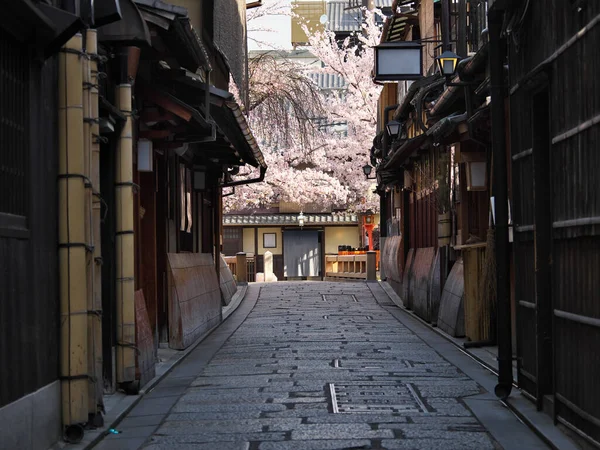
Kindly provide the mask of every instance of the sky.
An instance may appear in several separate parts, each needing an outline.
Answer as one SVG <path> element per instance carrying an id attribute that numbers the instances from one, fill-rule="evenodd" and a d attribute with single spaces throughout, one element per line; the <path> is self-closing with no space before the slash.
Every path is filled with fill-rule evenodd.
<path id="1" fill-rule="evenodd" d="M 290 16 L 282 15 L 270 15 L 256 19 L 250 20 L 248 24 L 248 48 L 250 51 L 254 50 L 275 48 L 280 49 L 291 49 L 291 20 Z M 291 4 L 291 0 L 264 0 L 262 8 L 271 8 L 275 5 L 281 5 L 286 6 Z M 248 16 L 249 18 L 252 10 L 248 10 Z M 289 12 L 290 8 L 284 8 Z"/>

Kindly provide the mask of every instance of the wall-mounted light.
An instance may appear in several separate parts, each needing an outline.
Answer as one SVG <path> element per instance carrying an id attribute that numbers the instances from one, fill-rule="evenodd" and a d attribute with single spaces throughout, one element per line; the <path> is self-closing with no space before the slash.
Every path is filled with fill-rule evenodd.
<path id="1" fill-rule="evenodd" d="M 422 78 L 422 47 L 420 42 L 416 41 L 406 41 L 404 42 L 386 42 L 374 47 L 375 51 L 375 81 L 381 81 L 415 80 Z"/>
<path id="2" fill-rule="evenodd" d="M 140 172 L 153 172 L 153 141 L 145 139 L 140 139 L 137 143 L 137 155 L 138 153 L 137 170 Z"/>
<path id="3" fill-rule="evenodd" d="M 397 121 L 393 120 L 390 120 L 386 125 L 386 130 L 388 134 L 392 139 L 396 139 L 398 136 L 400 132 L 401 127 L 401 123 Z"/>
<path id="4" fill-rule="evenodd" d="M 487 190 L 487 164 L 484 152 L 470 153 L 465 152 L 461 154 L 462 161 L 466 163 L 467 191 L 483 191 Z"/>
<path id="5" fill-rule="evenodd" d="M 372 172 L 373 167 L 371 165 L 367 164 L 362 167 L 362 169 L 366 179 L 375 179 L 375 177 L 372 177 L 370 176 Z"/>
<path id="6" fill-rule="evenodd" d="M 193 187 L 194 191 L 204 191 L 206 188 L 206 167 L 202 166 L 195 166 L 193 170 Z"/>
<path id="7" fill-rule="evenodd" d="M 440 73 L 447 78 L 455 76 L 457 65 L 461 58 L 456 54 L 450 51 L 446 51 L 434 59 L 436 60 Z"/>

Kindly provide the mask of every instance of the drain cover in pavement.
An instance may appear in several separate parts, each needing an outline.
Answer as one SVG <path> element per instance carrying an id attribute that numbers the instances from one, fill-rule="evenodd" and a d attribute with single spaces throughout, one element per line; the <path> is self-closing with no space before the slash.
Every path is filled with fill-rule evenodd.
<path id="1" fill-rule="evenodd" d="M 326 302 L 339 300 L 340 301 L 348 301 L 359 302 L 354 294 L 322 294 L 323 300 Z"/>
<path id="2" fill-rule="evenodd" d="M 411 384 L 358 384 L 330 383 L 329 386 L 333 409 L 333 413 L 419 413 L 428 412 L 427 408 L 417 394 Z"/>

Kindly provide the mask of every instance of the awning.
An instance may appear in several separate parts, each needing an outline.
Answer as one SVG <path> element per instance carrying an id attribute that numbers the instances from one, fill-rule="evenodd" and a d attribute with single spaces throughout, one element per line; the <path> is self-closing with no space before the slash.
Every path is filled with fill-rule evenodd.
<path id="1" fill-rule="evenodd" d="M 116 42 L 120 44 L 130 44 L 136 46 L 151 46 L 151 41 L 150 32 L 136 4 L 131 0 L 120 0 L 120 6 L 123 19 L 98 28 L 98 40 L 102 42 Z"/>
<path id="2" fill-rule="evenodd" d="M 162 46 L 169 48 L 165 58 L 170 64 L 176 60 L 177 64 L 174 68 L 180 66 L 194 72 L 200 67 L 210 70 L 211 66 L 208 52 L 201 38 L 191 25 L 186 8 L 169 4 L 160 0 L 135 0 L 143 18 L 156 32 L 153 38 L 153 45 L 161 46 L 156 42 L 157 38 L 162 39 Z"/>
<path id="3" fill-rule="evenodd" d="M 453 134 L 457 127 L 462 123 L 466 123 L 467 119 L 467 113 L 463 113 L 461 114 L 454 114 L 446 117 L 437 122 L 436 124 L 429 128 L 426 134 L 432 138 L 435 143 L 443 143 L 444 139 Z"/>
<path id="4" fill-rule="evenodd" d="M 426 142 L 428 138 L 427 134 L 422 134 L 418 136 L 407 140 L 394 150 L 392 154 L 387 163 L 383 167 L 385 170 L 398 168 L 405 163 L 406 159 L 410 157 L 414 152 L 423 146 Z"/>
<path id="5" fill-rule="evenodd" d="M 421 88 L 427 87 L 437 81 L 442 79 L 438 73 L 415 81 L 411 84 L 401 102 L 395 111 L 393 116 L 394 120 L 403 121 L 409 116 L 409 112 L 414 108 L 412 104 L 413 98 Z"/>
<path id="6" fill-rule="evenodd" d="M 240 107 L 235 100 L 232 93 L 210 86 L 210 108 L 209 115 L 217 125 L 220 133 L 240 155 L 244 161 L 253 166 L 266 168 L 267 166 L 262 153 L 252 133 L 244 115 Z M 203 112 L 205 108 L 206 84 L 197 75 L 184 70 L 171 71 L 170 77 L 173 82 L 179 97 L 184 98 Z"/>
<path id="7" fill-rule="evenodd" d="M 32 45 L 41 50 L 41 54 L 47 58 L 57 51 L 85 25 L 78 16 L 44 3 L 34 3 L 30 0 L 9 0 L 7 4 L 6 10 L 0 10 L 0 26 L 21 42 Z"/>
<path id="8" fill-rule="evenodd" d="M 201 128 L 210 128 L 210 124 L 200 112 L 192 106 L 186 103 L 182 100 L 164 91 L 155 87 L 144 86 L 142 90 L 144 97 L 159 106 L 175 115 L 186 122 L 191 122 L 193 119 Z"/>

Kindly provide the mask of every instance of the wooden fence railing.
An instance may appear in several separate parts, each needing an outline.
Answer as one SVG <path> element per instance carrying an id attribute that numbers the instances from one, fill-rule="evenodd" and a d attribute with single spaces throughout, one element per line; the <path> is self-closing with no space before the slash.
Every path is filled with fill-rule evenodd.
<path id="1" fill-rule="evenodd" d="M 350 255 L 325 255 L 326 277 L 329 278 L 359 279 L 370 280 L 376 280 L 377 253 L 373 252 L 368 252 L 368 254 Z"/>
<path id="2" fill-rule="evenodd" d="M 247 280 L 243 280 L 249 282 L 254 282 L 255 280 L 256 269 L 255 258 L 254 256 L 245 255 L 246 263 L 246 276 Z M 224 259 L 232 273 L 236 277 L 236 281 L 240 281 L 239 278 L 239 273 L 237 266 L 238 262 L 238 256 L 223 256 Z"/>

